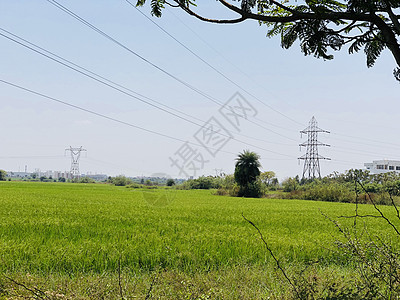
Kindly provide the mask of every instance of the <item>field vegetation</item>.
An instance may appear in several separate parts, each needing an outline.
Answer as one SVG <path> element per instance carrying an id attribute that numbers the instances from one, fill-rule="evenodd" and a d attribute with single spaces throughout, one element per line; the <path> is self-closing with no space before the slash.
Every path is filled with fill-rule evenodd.
<path id="1" fill-rule="evenodd" d="M 4 276 L 0 278 L 0 293 L 5 299 L 44 291 L 48 297 L 86 298 L 90 299 L 127 297 L 173 299 L 241 299 L 284 298 L 294 295 L 289 285 L 281 276 L 274 261 L 252 226 L 243 219 L 242 214 L 255 223 L 282 264 L 293 275 L 313 261 L 319 261 L 318 266 L 307 269 L 322 282 L 332 281 L 340 285 L 344 278 L 350 281 L 354 271 L 345 254 L 338 252 L 334 242 L 341 239 L 341 234 L 322 213 L 334 217 L 354 214 L 354 205 L 345 203 L 332 203 L 289 199 L 243 198 L 215 195 L 215 190 L 135 189 L 103 184 L 48 183 L 43 182 L 0 182 L 0 271 Z M 381 236 L 396 241 L 396 236 L 387 230 L 387 225 L 382 219 L 369 219 L 367 229 L 371 236 Z M 374 214 L 374 208 L 370 205 L 360 205 L 359 213 Z M 396 214 L 390 206 L 381 208 L 389 216 Z M 354 220 L 344 218 L 339 221 L 345 226 L 350 226 Z"/>

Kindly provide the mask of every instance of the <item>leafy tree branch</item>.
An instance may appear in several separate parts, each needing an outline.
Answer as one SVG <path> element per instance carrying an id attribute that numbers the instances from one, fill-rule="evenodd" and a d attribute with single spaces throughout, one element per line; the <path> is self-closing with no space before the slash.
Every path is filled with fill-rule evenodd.
<path id="1" fill-rule="evenodd" d="M 292 2 L 288 0 L 236 0 L 217 0 L 227 11 L 235 13 L 238 17 L 230 18 L 210 18 L 197 12 L 195 0 L 146 0 L 151 4 L 152 15 L 160 17 L 166 5 L 180 8 L 190 15 L 202 21 L 220 24 L 231 24 L 240 23 L 246 20 L 253 20 L 268 27 L 267 37 L 280 36 L 281 40 L 281 46 L 286 49 L 292 46 L 296 41 L 300 42 L 301 51 L 306 55 L 311 55 L 328 60 L 333 59 L 333 55 L 329 53 L 330 50 L 337 51 L 341 50 L 344 45 L 349 45 L 349 54 L 360 51 L 363 47 L 368 67 L 372 67 L 384 49 L 388 49 L 395 60 L 397 66 L 393 73 L 396 79 L 400 81 L 400 0 L 308 0 Z M 147 2 L 144 0 L 138 0 L 136 6 L 142 6 Z M 240 2 L 239 6 L 233 2 Z"/>

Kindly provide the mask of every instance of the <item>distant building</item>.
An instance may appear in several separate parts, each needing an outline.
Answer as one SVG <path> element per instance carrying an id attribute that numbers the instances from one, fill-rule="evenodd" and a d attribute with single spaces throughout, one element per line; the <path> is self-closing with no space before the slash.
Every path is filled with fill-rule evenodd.
<path id="1" fill-rule="evenodd" d="M 7 177 L 16 178 L 26 178 L 30 177 L 32 173 L 24 172 L 19 172 L 7 171 Z"/>
<path id="2" fill-rule="evenodd" d="M 371 163 L 365 163 L 364 165 L 368 171 L 372 174 L 379 174 L 383 173 L 392 172 L 394 171 L 400 173 L 400 161 L 394 160 L 376 160 L 378 161 L 374 161 Z"/>
<path id="3" fill-rule="evenodd" d="M 70 172 L 68 171 L 63 171 L 65 172 L 59 171 L 49 171 L 53 173 L 52 177 L 53 179 L 57 179 L 58 180 L 59 178 L 72 179 L 72 176 Z"/>
<path id="4" fill-rule="evenodd" d="M 27 179 L 31 178 L 34 173 L 36 176 L 36 178 L 40 178 L 42 176 L 56 180 L 58 180 L 61 178 L 67 179 L 65 180 L 73 179 L 73 177 L 70 171 L 55 171 L 49 170 L 45 172 L 42 172 L 38 169 L 36 169 L 35 172 L 23 172 L 7 171 L 7 177 L 12 178 L 23 179 Z M 96 181 L 106 181 L 109 177 L 105 174 L 92 174 L 86 175 L 82 174 L 81 177 L 85 177 L 85 176 L 93 179 Z"/>

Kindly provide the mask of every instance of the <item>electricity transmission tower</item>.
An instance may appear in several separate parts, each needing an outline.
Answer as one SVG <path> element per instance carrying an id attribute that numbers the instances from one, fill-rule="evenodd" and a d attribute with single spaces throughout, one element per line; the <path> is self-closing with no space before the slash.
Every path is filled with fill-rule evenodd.
<path id="1" fill-rule="evenodd" d="M 79 167 L 79 163 L 80 155 L 82 151 L 86 151 L 86 149 L 83 149 L 82 146 L 79 148 L 74 148 L 70 146 L 70 148 L 69 149 L 65 149 L 65 151 L 70 151 L 71 155 L 71 167 L 70 172 L 72 179 L 75 178 L 79 178 L 80 176 Z"/>
<path id="2" fill-rule="evenodd" d="M 325 133 L 330 133 L 329 131 L 323 130 L 319 128 L 316 120 L 314 116 L 313 116 L 309 123 L 309 126 L 300 132 L 302 134 L 307 134 L 308 140 L 298 146 L 302 147 L 306 147 L 306 154 L 298 158 L 304 160 L 304 164 L 302 178 L 315 179 L 316 177 L 321 178 L 319 160 L 322 159 L 330 160 L 330 158 L 326 158 L 318 154 L 318 146 L 326 146 L 330 147 L 330 145 L 322 143 L 318 141 L 318 132 Z"/>

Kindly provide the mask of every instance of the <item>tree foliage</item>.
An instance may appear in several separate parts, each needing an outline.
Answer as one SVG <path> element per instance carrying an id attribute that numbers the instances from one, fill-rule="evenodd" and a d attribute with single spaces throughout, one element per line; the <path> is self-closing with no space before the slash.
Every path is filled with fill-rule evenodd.
<path id="1" fill-rule="evenodd" d="M 6 179 L 7 174 L 6 171 L 2 170 L 0 170 L 0 181 L 5 181 Z"/>
<path id="2" fill-rule="evenodd" d="M 288 193 L 284 197 L 290 198 L 311 200 L 337 202 L 349 202 L 365 204 L 373 202 L 382 205 L 392 205 L 392 200 L 398 201 L 400 194 L 400 174 L 393 172 L 378 174 L 370 174 L 369 170 L 351 169 L 341 174 L 336 172 L 322 178 L 306 182 L 299 181 L 299 177 L 285 179 L 282 183 L 283 191 Z"/>
<path id="3" fill-rule="evenodd" d="M 174 180 L 175 179 L 169 178 L 166 183 L 166 186 L 174 186 L 176 184 Z"/>
<path id="4" fill-rule="evenodd" d="M 219 188 L 220 182 L 219 178 L 211 176 L 202 176 L 196 179 L 191 179 L 186 181 L 182 184 L 180 188 L 185 189 L 212 189 Z"/>
<path id="5" fill-rule="evenodd" d="M 132 180 L 123 175 L 118 175 L 120 176 L 112 177 L 110 181 L 110 182 L 115 185 L 118 186 L 125 186 L 131 184 L 132 184 Z"/>
<path id="6" fill-rule="evenodd" d="M 295 191 L 299 189 L 300 182 L 299 181 L 299 177 L 297 176 L 293 178 L 291 177 L 287 178 L 282 182 L 283 190 L 286 192 L 291 192 Z"/>
<path id="7" fill-rule="evenodd" d="M 239 192 L 239 196 L 250 197 L 260 197 L 262 193 L 260 183 L 258 182 L 258 178 L 260 174 L 259 168 L 261 167 L 260 161 L 259 163 L 260 156 L 254 152 L 246 150 L 244 152 L 239 154 L 236 160 L 234 178 L 240 188 Z"/>
<path id="8" fill-rule="evenodd" d="M 91 178 L 86 176 L 87 177 L 84 177 L 80 178 L 79 183 L 95 183 L 95 180 Z"/>
<path id="9" fill-rule="evenodd" d="M 279 183 L 278 178 L 277 180 L 275 172 L 271 171 L 267 171 L 260 174 L 259 178 L 262 184 L 264 184 L 267 189 L 275 189 L 278 187 Z"/>
<path id="10" fill-rule="evenodd" d="M 344 46 L 348 46 L 349 53 L 358 52 L 363 49 L 368 67 L 372 67 L 383 50 L 388 49 L 395 59 L 397 67 L 393 72 L 396 79 L 400 81 L 400 0 L 302 0 L 298 1 L 280 0 L 216 0 L 230 12 L 236 13 L 237 17 L 232 19 L 218 18 L 211 19 L 197 12 L 195 0 L 148 0 L 151 4 L 151 9 L 154 16 L 160 17 L 166 5 L 179 7 L 189 14 L 205 22 L 230 24 L 239 23 L 250 19 L 268 27 L 267 37 L 280 36 L 281 40 L 281 46 L 286 49 L 292 46 L 296 41 L 300 42 L 301 51 L 306 55 L 310 55 L 328 60 L 334 58 L 329 50 L 338 51 Z M 137 0 L 137 6 L 143 6 L 147 0 Z M 234 2 L 241 2 L 239 6 Z"/>
<path id="11" fill-rule="evenodd" d="M 261 165 L 259 161 L 259 155 L 253 152 L 246 150 L 244 152 L 239 154 L 236 160 L 234 177 L 236 182 L 241 186 L 251 182 L 254 182 L 260 174 L 260 169 Z"/>

